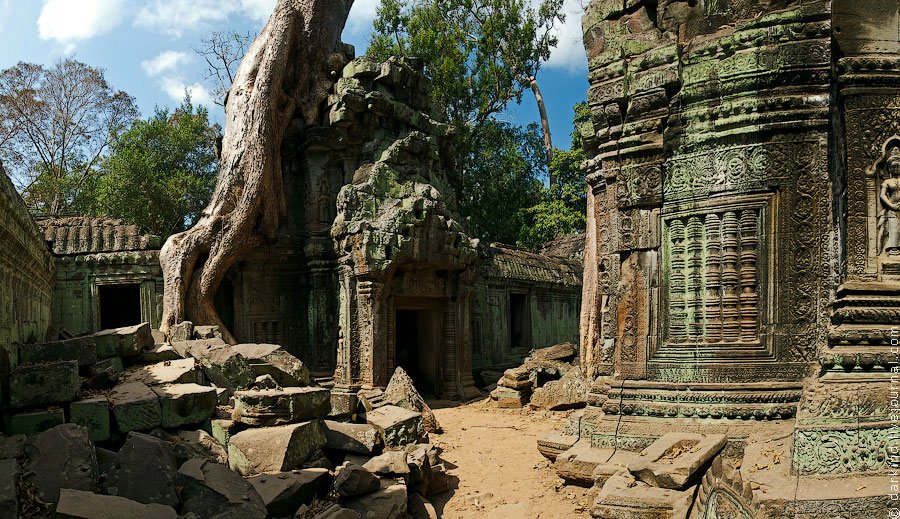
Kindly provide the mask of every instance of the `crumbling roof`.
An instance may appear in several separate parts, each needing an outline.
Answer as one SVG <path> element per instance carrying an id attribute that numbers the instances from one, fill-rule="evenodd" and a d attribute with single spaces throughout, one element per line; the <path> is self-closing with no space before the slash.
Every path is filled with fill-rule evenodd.
<path id="1" fill-rule="evenodd" d="M 484 277 L 567 285 L 565 286 L 580 286 L 582 282 L 583 263 L 575 259 L 551 256 L 534 251 L 505 244 L 492 243 L 487 247 L 482 248 L 481 272 Z"/>
<path id="2" fill-rule="evenodd" d="M 560 258 L 564 258 L 573 259 L 582 262 L 585 245 L 585 233 L 567 235 L 558 237 L 545 243 L 540 252 L 545 255 Z"/>
<path id="3" fill-rule="evenodd" d="M 159 249 L 161 244 L 158 236 L 141 234 L 137 226 L 124 224 L 121 220 L 103 217 L 93 217 L 73 216 L 71 217 L 54 217 L 40 218 L 36 221 L 43 232 L 45 240 L 51 243 L 51 251 L 57 255 L 65 255 L 91 253 L 135 251 Z"/>

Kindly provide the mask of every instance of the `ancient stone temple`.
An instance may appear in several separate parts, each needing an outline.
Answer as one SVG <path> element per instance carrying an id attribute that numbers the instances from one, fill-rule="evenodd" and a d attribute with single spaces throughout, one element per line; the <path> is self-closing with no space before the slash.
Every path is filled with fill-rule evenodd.
<path id="1" fill-rule="evenodd" d="M 582 367 L 593 383 L 592 406 L 569 426 L 568 436 L 542 444 L 550 455 L 580 441 L 556 462 L 570 478 L 577 459 L 603 459 L 591 466 L 599 495 L 592 513 L 599 517 L 619 517 L 639 509 L 701 517 L 861 517 L 884 510 L 889 490 L 891 371 L 898 363 L 891 342 L 900 321 L 900 180 L 900 5 L 895 1 L 593 1 L 583 19 L 585 49 L 589 57 L 591 121 L 581 129 L 587 141 L 588 220 L 581 330 Z M 624 484 L 619 469 L 639 480 L 638 486 Z"/>

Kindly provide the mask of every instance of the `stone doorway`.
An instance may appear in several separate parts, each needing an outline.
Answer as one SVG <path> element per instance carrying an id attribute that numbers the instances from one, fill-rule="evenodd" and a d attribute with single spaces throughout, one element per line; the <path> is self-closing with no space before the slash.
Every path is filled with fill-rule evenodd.
<path id="1" fill-rule="evenodd" d="M 528 351 L 531 347 L 531 322 L 530 307 L 527 294 L 513 293 L 509 295 L 510 323 L 509 321 L 510 330 L 511 349 L 514 350 L 520 349 Z"/>
<path id="2" fill-rule="evenodd" d="M 395 364 L 403 368 L 411 377 L 419 391 L 428 396 L 437 396 L 440 392 L 440 383 L 439 312 L 439 306 L 423 302 L 418 304 L 408 302 L 395 310 Z"/>
<path id="3" fill-rule="evenodd" d="M 98 286 L 98 292 L 100 316 L 100 329 L 108 329 L 134 325 L 142 323 L 140 284 L 125 284 L 103 285 Z"/>

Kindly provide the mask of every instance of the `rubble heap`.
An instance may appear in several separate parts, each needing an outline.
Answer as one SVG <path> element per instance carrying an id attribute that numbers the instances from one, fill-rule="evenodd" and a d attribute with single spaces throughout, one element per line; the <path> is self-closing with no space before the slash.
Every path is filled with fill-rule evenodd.
<path id="1" fill-rule="evenodd" d="M 168 337 L 150 328 L 149 323 L 21 348 L 4 397 L 9 409 L 4 415 L 4 435 L 0 435 L 0 516 L 106 518 L 114 510 L 118 517 L 238 517 L 357 518 L 434 517 L 434 510 L 427 497 L 450 488 L 436 448 L 428 443 L 421 407 L 424 403 L 401 369 L 391 382 L 394 404 L 384 400 L 375 405 L 347 408 L 342 394 L 333 406 L 331 389 L 310 384 L 310 372 L 302 362 L 275 344 L 225 344 L 215 327 L 195 327 L 187 321 L 176 326 Z"/>
<path id="2" fill-rule="evenodd" d="M 578 348 L 570 343 L 562 343 L 532 351 L 520 366 L 507 369 L 499 379 L 490 394 L 492 399 L 501 408 L 520 408 L 529 403 L 532 407 L 553 410 L 564 410 L 585 407 L 590 385 L 585 381 L 578 364 Z"/>

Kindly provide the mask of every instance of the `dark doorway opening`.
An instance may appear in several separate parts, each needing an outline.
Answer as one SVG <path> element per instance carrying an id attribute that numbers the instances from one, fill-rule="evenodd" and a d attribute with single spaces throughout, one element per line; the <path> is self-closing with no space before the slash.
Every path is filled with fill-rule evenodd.
<path id="1" fill-rule="evenodd" d="M 531 328 L 530 311 L 526 294 L 510 294 L 510 327 L 511 347 L 514 349 L 531 349 Z"/>
<path id="2" fill-rule="evenodd" d="M 108 329 L 134 325 L 142 323 L 140 303 L 140 284 L 122 284 L 120 285 L 100 285 L 98 289 L 100 317 L 100 329 Z"/>
<path id="3" fill-rule="evenodd" d="M 398 309 L 396 313 L 395 333 L 396 343 L 396 364 L 404 369 L 412 379 L 417 389 L 421 394 L 433 397 L 438 395 L 439 389 L 436 319 L 432 309 Z"/>

